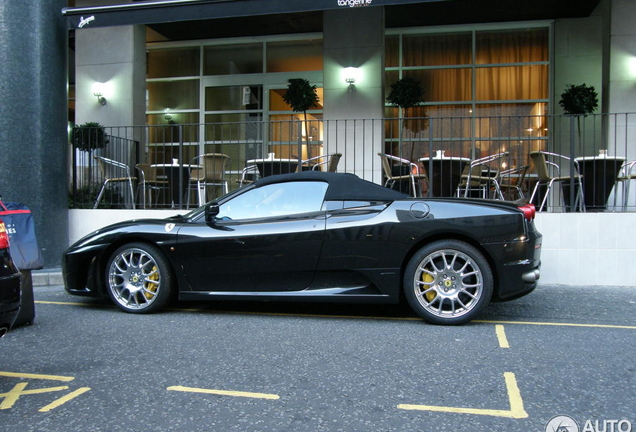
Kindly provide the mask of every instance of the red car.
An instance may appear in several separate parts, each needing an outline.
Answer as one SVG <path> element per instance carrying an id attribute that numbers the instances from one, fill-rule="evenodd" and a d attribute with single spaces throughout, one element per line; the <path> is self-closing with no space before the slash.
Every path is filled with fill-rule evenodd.
<path id="1" fill-rule="evenodd" d="M 20 310 L 21 288 L 21 274 L 14 264 L 9 251 L 9 237 L 4 222 L 0 219 L 0 337 L 4 336 L 11 327 L 18 315 Z"/>

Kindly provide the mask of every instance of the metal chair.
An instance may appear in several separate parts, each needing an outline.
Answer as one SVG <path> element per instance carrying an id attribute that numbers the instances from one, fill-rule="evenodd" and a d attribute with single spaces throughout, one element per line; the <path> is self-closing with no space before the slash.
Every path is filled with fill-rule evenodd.
<path id="1" fill-rule="evenodd" d="M 622 210 L 626 211 L 628 206 L 629 194 L 631 180 L 636 180 L 636 160 L 632 161 L 628 161 L 623 163 L 619 171 L 619 173 L 616 179 L 616 186 L 614 194 L 614 208 L 616 208 L 617 202 L 617 195 L 616 191 L 618 190 L 619 183 L 622 187 Z"/>
<path id="2" fill-rule="evenodd" d="M 241 175 L 240 179 L 236 180 L 239 187 L 252 183 L 261 176 L 257 165 L 249 165 L 241 170 Z"/>
<path id="3" fill-rule="evenodd" d="M 224 194 L 229 192 L 228 183 L 225 177 L 226 166 L 230 159 L 227 155 L 219 153 L 208 153 L 193 158 L 190 163 L 190 176 L 187 191 L 187 208 L 189 208 L 190 198 L 190 193 L 193 189 L 197 190 L 199 206 L 204 204 L 207 200 L 206 198 L 208 186 L 222 186 Z"/>
<path id="4" fill-rule="evenodd" d="M 538 207 L 537 211 L 542 211 L 546 203 L 551 190 L 555 182 L 561 184 L 569 182 L 574 179 L 578 186 L 576 194 L 575 202 L 573 207 L 585 213 L 585 203 L 583 193 L 583 188 L 582 179 L 577 161 L 562 155 L 545 151 L 535 151 L 530 153 L 530 157 L 534 163 L 538 176 L 538 180 L 531 195 L 530 202 L 533 202 L 537 192 L 540 186 L 548 186 L 540 206 Z M 561 176 L 561 170 L 560 165 L 556 162 L 557 160 L 565 162 L 569 165 L 572 160 L 574 167 L 574 173 L 570 176 Z M 562 197 L 565 208 L 565 202 L 563 196 Z"/>
<path id="5" fill-rule="evenodd" d="M 420 173 L 419 165 L 405 159 L 395 156 L 382 153 L 378 153 L 381 159 L 384 174 L 386 178 L 385 187 L 393 188 L 397 181 L 409 181 L 410 189 L 412 196 L 417 197 L 421 196 L 420 180 L 429 183 L 426 174 Z M 396 168 L 398 173 L 396 174 L 393 168 Z"/>
<path id="6" fill-rule="evenodd" d="M 502 152 L 473 160 L 464 167 L 456 193 L 457 197 L 461 197 L 463 188 L 463 197 L 468 197 L 469 191 L 478 190 L 481 194 L 481 198 L 485 199 L 490 197 L 490 190 L 493 189 L 495 199 L 505 200 L 499 184 L 500 170 L 500 160 L 508 156 L 510 152 Z"/>
<path id="7" fill-rule="evenodd" d="M 137 187 L 138 193 L 138 197 L 140 188 L 143 194 L 142 199 L 142 205 L 145 210 L 146 206 L 146 194 L 148 193 L 150 202 L 152 203 L 152 192 L 156 191 L 155 207 L 157 205 L 159 197 L 159 191 L 164 190 L 169 190 L 169 183 L 167 179 L 163 178 L 158 178 L 158 169 L 148 164 L 137 164 L 136 167 L 140 174 L 140 181 Z"/>
<path id="8" fill-rule="evenodd" d="M 339 161 L 343 155 L 340 153 L 332 153 L 313 157 L 302 161 L 303 166 L 307 165 L 311 167 L 311 170 L 323 170 L 322 166 L 326 166 L 327 172 L 336 172 Z"/>
<path id="9" fill-rule="evenodd" d="M 499 185 L 504 197 L 509 198 L 515 194 L 516 194 L 516 199 L 520 200 L 525 198 L 522 188 L 529 166 L 529 165 L 520 166 L 511 168 L 500 173 L 500 178 L 501 180 Z"/>
<path id="10" fill-rule="evenodd" d="M 104 180 L 93 208 L 97 208 L 102 198 L 107 185 L 113 183 L 128 183 L 130 194 L 131 196 L 132 208 L 135 209 L 135 197 L 133 187 L 133 181 L 137 181 L 136 177 L 131 176 L 129 166 L 121 162 L 100 156 L 93 156 L 98 163 L 99 168 Z"/>

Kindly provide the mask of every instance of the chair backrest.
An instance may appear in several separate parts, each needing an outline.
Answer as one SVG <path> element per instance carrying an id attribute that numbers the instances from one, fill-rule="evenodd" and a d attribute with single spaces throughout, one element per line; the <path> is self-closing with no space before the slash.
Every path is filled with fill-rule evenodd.
<path id="1" fill-rule="evenodd" d="M 102 176 L 106 179 L 123 178 L 131 178 L 129 166 L 121 162 L 101 156 L 94 155 L 94 158 L 98 163 Z"/>
<path id="2" fill-rule="evenodd" d="M 341 159 L 342 155 L 341 153 L 336 153 L 332 154 L 329 160 L 329 162 L 327 166 L 327 171 L 330 172 L 336 172 L 339 161 Z"/>
<path id="3" fill-rule="evenodd" d="M 201 160 L 203 166 L 202 173 L 202 181 L 208 182 L 223 181 L 225 178 L 225 172 L 226 166 L 230 159 L 227 155 L 219 153 L 210 153 L 202 155 Z"/>
<path id="4" fill-rule="evenodd" d="M 398 166 L 402 166 L 407 168 L 407 172 L 404 174 L 399 174 L 402 175 L 408 175 L 412 174 L 412 169 L 414 166 L 419 175 L 419 167 L 415 164 L 411 162 L 407 159 L 400 158 L 396 156 L 384 154 L 385 153 L 377 153 L 381 158 L 383 170 L 385 175 L 388 179 L 391 179 L 398 176 L 398 175 L 394 174 L 392 169 L 394 165 Z"/>
<path id="5" fill-rule="evenodd" d="M 509 155 L 509 152 L 503 152 L 486 156 L 472 161 L 464 167 L 462 174 L 462 183 L 469 181 L 471 186 L 480 185 L 493 180 L 498 180 L 500 175 L 500 163 L 499 161 Z"/>
<path id="6" fill-rule="evenodd" d="M 336 172 L 339 161 L 342 156 L 342 153 L 335 153 L 319 156 L 309 160 L 317 160 L 321 158 L 326 158 L 326 160 L 322 162 L 317 163 L 310 168 L 313 170 L 321 170 L 322 166 L 326 166 L 327 172 Z M 302 161 L 305 162 L 307 161 Z"/>
<path id="7" fill-rule="evenodd" d="M 500 176 L 502 180 L 502 185 L 510 186 L 515 187 L 520 187 L 523 183 L 529 167 L 527 164 L 522 166 L 517 166 L 501 172 Z"/>
<path id="8" fill-rule="evenodd" d="M 157 182 L 157 168 L 145 163 L 141 163 L 136 165 L 136 169 L 137 168 L 141 174 L 141 179 L 142 183 L 151 182 Z"/>
<path id="9" fill-rule="evenodd" d="M 540 151 L 534 151 L 530 153 L 530 157 L 533 162 L 540 182 L 550 182 L 551 178 L 548 168 L 548 164 L 544 153 Z"/>

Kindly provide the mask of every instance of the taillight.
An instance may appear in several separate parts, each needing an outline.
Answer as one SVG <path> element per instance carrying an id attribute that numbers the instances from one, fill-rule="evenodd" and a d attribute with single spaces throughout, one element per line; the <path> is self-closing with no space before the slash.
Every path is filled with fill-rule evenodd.
<path id="1" fill-rule="evenodd" d="M 528 204 L 518 207 L 523 213 L 526 220 L 530 221 L 534 220 L 536 213 L 536 209 L 534 205 L 532 204 Z"/>
<path id="2" fill-rule="evenodd" d="M 9 237 L 4 223 L 1 219 L 0 222 L 0 249 L 5 249 L 9 248 Z"/>

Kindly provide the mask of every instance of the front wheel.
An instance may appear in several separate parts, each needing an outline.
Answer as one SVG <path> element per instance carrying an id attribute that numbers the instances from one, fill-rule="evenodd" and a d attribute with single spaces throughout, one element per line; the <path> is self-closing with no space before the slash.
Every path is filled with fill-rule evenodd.
<path id="1" fill-rule="evenodd" d="M 163 253 L 155 246 L 142 243 L 133 243 L 122 246 L 113 253 L 108 261 L 106 279 L 108 294 L 118 307 L 127 312 L 134 313 L 149 313 L 158 310 L 166 304 L 170 297 L 172 289 L 172 277 L 168 263 Z"/>
<path id="2" fill-rule="evenodd" d="M 489 264 L 481 253 L 474 247 L 464 242 L 455 240 L 433 242 L 418 251 L 409 262 L 405 271 L 404 282 L 405 296 L 411 308 L 426 321 L 433 324 L 458 325 L 470 321 L 484 310 L 490 301 L 493 289 L 493 277 Z"/>

